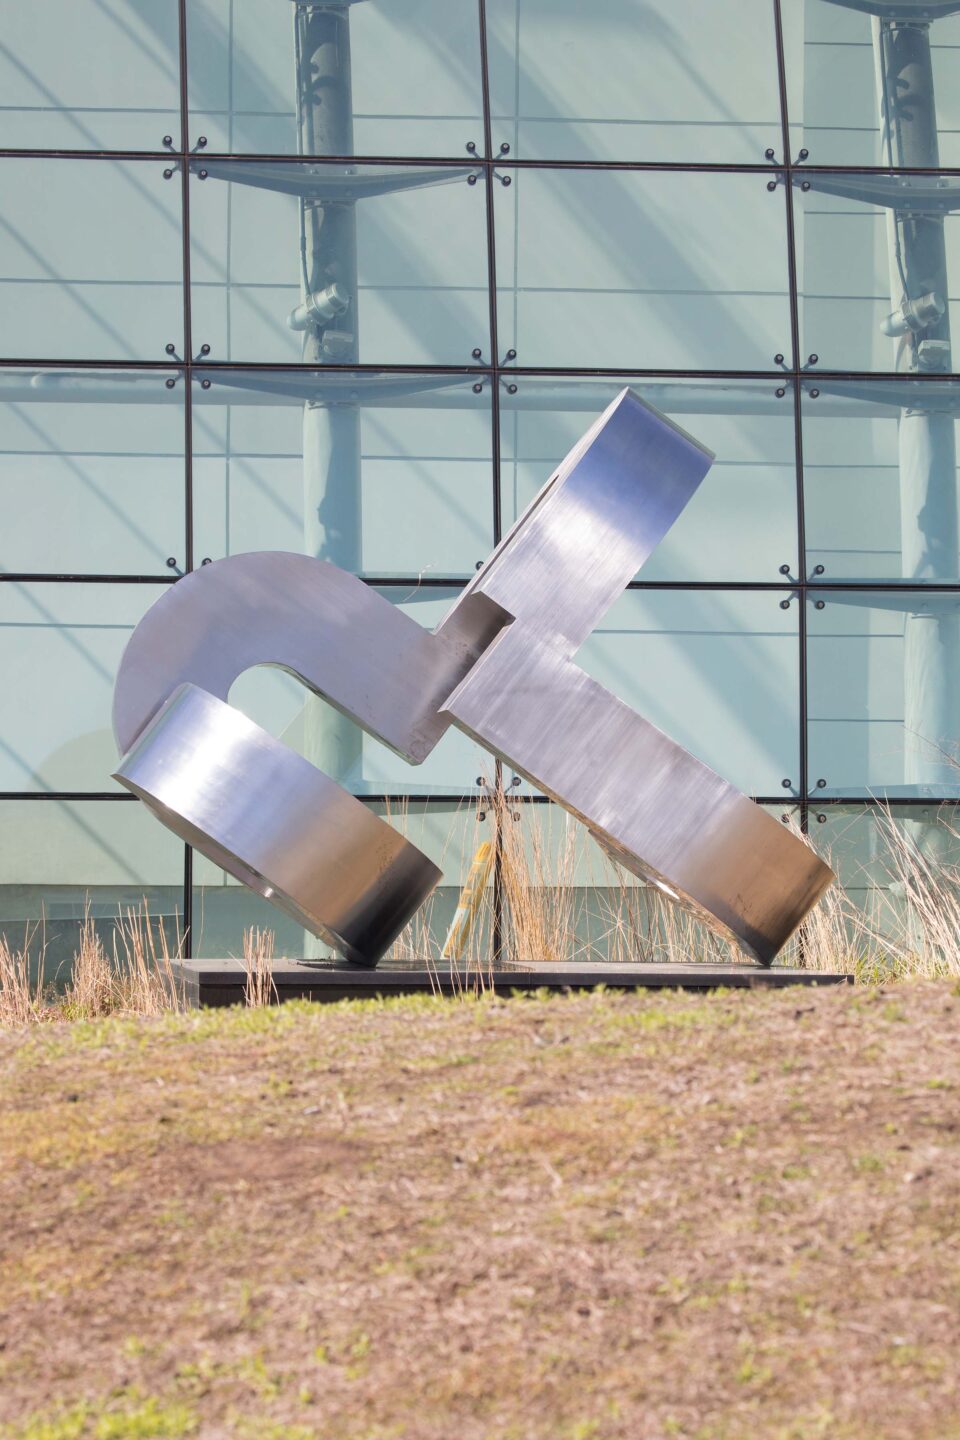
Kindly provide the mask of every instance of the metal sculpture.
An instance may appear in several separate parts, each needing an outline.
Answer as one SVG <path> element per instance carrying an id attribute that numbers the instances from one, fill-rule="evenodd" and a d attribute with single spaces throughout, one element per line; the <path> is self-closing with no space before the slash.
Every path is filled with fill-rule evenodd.
<path id="1" fill-rule="evenodd" d="M 233 680 L 254 664 L 279 665 L 413 764 L 423 760 L 453 723 L 580 819 L 612 857 L 768 964 L 834 877 L 828 867 L 782 825 L 581 670 L 572 657 L 684 509 L 712 463 L 712 453 L 625 389 L 575 446 L 431 634 L 357 578 L 326 562 L 295 554 L 256 552 L 217 561 L 181 579 L 139 623 L 123 656 L 115 691 L 114 730 L 123 758 L 114 777 L 140 797 L 169 828 L 358 964 L 375 965 L 442 876 L 429 860 L 334 782 L 225 703 Z"/>

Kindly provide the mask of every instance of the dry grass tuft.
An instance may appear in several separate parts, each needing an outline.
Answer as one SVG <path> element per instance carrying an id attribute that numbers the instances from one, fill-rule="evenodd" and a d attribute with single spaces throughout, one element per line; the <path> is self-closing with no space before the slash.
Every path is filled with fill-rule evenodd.
<path id="1" fill-rule="evenodd" d="M 549 811 L 543 818 L 547 823 L 526 824 L 522 809 L 511 805 L 502 790 L 493 796 L 491 807 L 494 823 L 499 832 L 502 858 L 501 870 L 506 921 L 506 949 L 518 961 L 540 961 L 577 958 L 582 950 L 578 927 L 583 911 L 582 893 L 576 884 L 586 834 L 585 829 L 565 813 Z M 562 827 L 559 835 L 554 833 L 553 820 L 557 819 Z"/>
<path id="2" fill-rule="evenodd" d="M 29 934 L 21 950 L 13 950 L 5 936 L 0 935 L 0 1026 L 21 1026 L 35 1022 L 94 1019 L 113 1014 L 150 1016 L 186 1008 L 183 988 L 174 971 L 174 962 L 181 950 L 171 953 L 163 924 L 151 916 L 145 899 L 140 906 L 120 913 L 113 926 L 112 952 L 110 956 L 87 904 L 67 986 L 63 995 L 57 995 L 44 981 L 44 952 L 42 944 L 35 963 L 31 953 L 34 933 Z"/>
<path id="3" fill-rule="evenodd" d="M 520 806 L 502 793 L 493 800 L 492 810 L 501 835 L 503 887 L 507 952 L 519 960 L 572 960 L 584 963 L 665 963 L 688 960 L 735 964 L 745 959 L 738 948 L 708 928 L 697 916 L 674 903 L 653 885 L 645 885 L 615 862 L 582 824 L 555 806 L 537 806 L 531 823 L 527 823 Z"/>
<path id="4" fill-rule="evenodd" d="M 941 818 L 936 826 L 897 821 L 888 805 L 879 805 L 867 811 L 873 823 L 872 876 L 865 865 L 847 879 L 848 888 L 836 882 L 811 913 L 783 955 L 782 962 L 813 970 L 845 970 L 864 983 L 879 983 L 915 976 L 946 978 L 960 976 L 960 868 L 946 855 L 948 841 L 960 839 L 951 822 Z M 794 832 L 837 869 L 829 848 L 818 846 L 794 825 Z M 852 897 L 853 883 L 861 880 L 868 901 L 860 906 Z"/>
<path id="5" fill-rule="evenodd" d="M 257 927 L 251 927 L 244 931 L 243 950 L 243 960 L 246 972 L 245 1003 L 248 1007 L 261 1007 L 270 1004 L 278 998 L 272 974 L 275 945 L 275 932 Z"/>
<path id="6" fill-rule="evenodd" d="M 82 924 L 79 950 L 75 953 L 71 979 L 64 998 L 49 1002 L 68 1019 L 92 1019 L 115 1013 L 151 1015 L 185 1008 L 182 987 L 174 974 L 173 961 L 162 922 L 153 920 L 145 899 L 140 906 L 121 913 L 114 924 L 111 958 L 107 952 L 87 906 Z"/>
<path id="7" fill-rule="evenodd" d="M 129 1013 L 152 1015 L 186 1008 L 183 988 L 174 971 L 174 962 L 182 956 L 185 937 L 181 937 L 175 952 L 171 953 L 163 923 L 153 920 L 145 898 L 139 907 L 129 909 L 115 922 L 113 940 L 113 967 L 118 979 L 118 1002 L 116 1008 Z"/>
<path id="8" fill-rule="evenodd" d="M 835 971 L 858 974 L 880 938 L 872 933 L 867 916 L 840 884 L 835 882 L 816 905 L 780 957 L 780 963 L 810 970 Z M 813 850 L 829 865 L 835 866 L 829 847 L 817 846 L 810 834 L 803 832 L 795 819 L 791 818 L 789 827 L 796 838 Z"/>
<path id="9" fill-rule="evenodd" d="M 79 949 L 75 953 L 70 983 L 61 1004 L 70 1018 L 93 1019 L 109 1014 L 120 1008 L 120 995 L 119 978 L 115 974 L 95 925 L 88 901 L 81 926 Z"/>
<path id="10" fill-rule="evenodd" d="M 507 791 L 489 786 L 483 800 L 470 805 L 474 823 L 450 825 L 464 853 L 440 855 L 440 863 L 448 872 L 465 870 L 484 844 L 499 850 L 503 957 L 507 962 L 549 961 L 669 963 L 683 961 L 734 963 L 745 960 L 740 951 L 654 887 L 639 883 L 594 842 L 587 829 L 554 805 L 523 805 Z M 887 806 L 866 810 L 872 821 L 869 867 L 830 889 L 780 956 L 777 963 L 814 970 L 850 972 L 861 982 L 878 983 L 914 976 L 960 978 L 960 865 L 955 861 L 960 833 L 947 818 L 935 824 L 896 820 Z M 163 924 L 152 917 L 145 901 L 116 919 L 109 948 L 87 907 L 67 993 L 58 997 L 45 988 L 43 943 L 34 957 L 35 931 L 17 950 L 0 934 L 0 1026 L 21 1026 L 43 1020 L 92 1018 L 115 1013 L 150 1015 L 185 1008 L 184 994 L 173 970 L 182 948 L 171 953 Z M 493 967 L 493 877 L 467 896 L 474 922 L 458 933 L 457 954 L 449 961 L 454 977 L 464 994 L 485 990 Z M 384 963 L 424 964 L 433 974 L 441 962 L 450 918 L 433 900 L 424 905 L 395 943 Z M 274 931 L 254 927 L 244 932 L 247 1006 L 261 1007 L 274 1001 Z M 406 804 L 388 817 L 404 833 L 413 828 Z M 793 825 L 794 833 L 832 865 L 831 853 Z M 857 904 L 854 885 L 868 898 Z"/>
<path id="11" fill-rule="evenodd" d="M 960 977 L 960 868 L 944 854 L 948 840 L 960 838 L 952 823 L 941 817 L 936 829 L 907 822 L 898 826 L 888 806 L 880 808 L 876 820 L 887 861 L 890 884 L 880 894 L 873 926 L 878 943 L 867 956 L 866 965 L 877 970 L 877 974 L 863 977 L 883 979 L 907 974 L 934 977 Z"/>
<path id="12" fill-rule="evenodd" d="M 13 949 L 5 935 L 0 934 L 0 1026 L 21 1026 L 42 1018 L 43 974 L 43 948 L 40 949 L 36 976 L 32 976 L 30 952 L 32 935 L 28 934 L 22 950 Z"/>

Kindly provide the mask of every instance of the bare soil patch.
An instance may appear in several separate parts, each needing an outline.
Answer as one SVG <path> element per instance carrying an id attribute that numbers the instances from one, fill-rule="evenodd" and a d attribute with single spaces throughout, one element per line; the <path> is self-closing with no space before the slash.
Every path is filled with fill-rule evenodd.
<path id="1" fill-rule="evenodd" d="M 890 988 L 439 1002 L 419 1000 L 102 1021 L 0 1034 L 0 1436 L 5 1440 L 124 1440 L 128 1437 L 266 1437 L 272 1440 L 856 1440 L 954 1440 L 960 1438 L 960 998 L 952 982 L 917 981 Z"/>

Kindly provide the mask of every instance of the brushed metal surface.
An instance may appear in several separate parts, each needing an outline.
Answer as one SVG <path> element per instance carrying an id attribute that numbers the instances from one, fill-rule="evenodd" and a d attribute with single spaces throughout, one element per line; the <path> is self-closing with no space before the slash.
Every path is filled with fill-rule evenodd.
<path id="1" fill-rule="evenodd" d="M 483 592 L 515 617 L 475 661 L 444 706 L 455 723 L 585 823 L 611 857 L 725 934 L 762 963 L 768 965 L 833 878 L 831 870 L 796 837 L 704 764 L 585 674 L 571 658 L 680 514 L 709 468 L 713 455 L 677 426 L 623 390 L 575 446 L 460 598 L 461 606 Z M 438 629 L 441 634 L 458 617 L 456 604 Z"/>
<path id="2" fill-rule="evenodd" d="M 439 711 L 440 704 L 506 618 L 488 598 L 478 595 L 469 608 L 471 619 L 463 634 L 433 635 L 356 577 L 327 562 L 303 555 L 267 551 L 241 554 L 199 568 L 172 585 L 139 622 L 122 656 L 114 692 L 113 727 L 119 750 L 127 751 L 145 725 L 179 684 L 194 683 L 225 701 L 238 675 L 255 665 L 271 665 L 288 671 L 413 764 L 425 759 L 450 723 Z"/>
<path id="3" fill-rule="evenodd" d="M 140 798 L 165 825 L 217 864 L 356 963 L 374 966 L 439 881 L 443 873 L 415 847 L 324 774 L 229 705 L 194 685 L 184 684 L 167 699 L 119 765 L 114 777 Z"/>
<path id="4" fill-rule="evenodd" d="M 212 704 L 225 701 L 235 678 L 256 663 L 284 667 L 412 763 L 422 761 L 452 722 L 585 822 L 612 856 L 768 964 L 833 878 L 832 873 L 803 843 L 720 777 L 579 669 L 572 656 L 678 517 L 710 466 L 711 452 L 625 389 L 575 446 L 431 634 L 358 579 L 316 558 L 270 552 L 241 555 L 206 566 L 172 586 L 140 622 L 123 656 L 115 692 L 114 725 L 120 750 L 131 749 L 116 777 L 152 800 L 159 817 L 198 846 L 229 851 L 227 868 L 298 917 L 345 952 L 376 960 L 370 936 L 360 946 L 328 918 L 337 911 L 330 846 L 337 824 L 313 834 L 296 797 L 295 776 L 320 774 L 262 732 L 222 757 L 186 702 L 166 703 L 180 686 L 202 686 Z M 362 905 L 381 906 L 367 862 L 348 838 L 349 862 L 335 868 L 354 928 L 362 930 Z M 341 808 L 347 792 L 320 776 L 331 792 L 315 790 L 318 803 Z M 242 823 L 245 794 L 270 818 L 262 827 Z M 164 780 L 167 749 L 174 751 L 177 784 Z M 164 801 L 142 781 L 146 761 L 152 786 L 164 781 Z M 264 767 L 290 784 L 266 784 Z M 190 759 L 192 723 L 200 736 Z M 324 904 L 303 901 L 315 888 Z"/>
<path id="5" fill-rule="evenodd" d="M 481 594 L 496 602 L 531 637 L 558 637 L 575 650 L 589 635 L 671 527 L 708 472 L 715 456 L 675 424 L 625 388 L 574 446 L 460 596 L 437 630 L 443 636 L 455 623 L 461 637 L 470 626 L 457 624 Z"/>
<path id="6" fill-rule="evenodd" d="M 585 823 L 612 858 L 694 912 L 764 964 L 768 965 L 834 877 L 828 867 L 784 826 L 579 668 L 558 646 L 543 642 L 531 646 L 518 625 L 500 634 L 445 703 L 448 712 L 459 726 Z"/>

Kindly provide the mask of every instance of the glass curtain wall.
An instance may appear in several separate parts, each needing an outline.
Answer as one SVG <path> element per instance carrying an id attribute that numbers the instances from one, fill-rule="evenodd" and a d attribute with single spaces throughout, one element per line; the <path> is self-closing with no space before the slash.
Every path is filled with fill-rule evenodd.
<path id="1" fill-rule="evenodd" d="M 196 954 L 237 953 L 245 924 L 269 924 L 286 954 L 311 953 L 302 933 L 172 838 L 112 781 L 111 690 L 125 638 L 162 589 L 205 561 L 253 549 L 295 550 L 335 561 L 431 627 L 578 435 L 625 383 L 691 430 L 718 454 L 697 498 L 584 648 L 580 663 L 740 788 L 846 849 L 844 864 L 870 861 L 865 808 L 887 798 L 926 846 L 940 844 L 942 807 L 960 798 L 960 578 L 955 425 L 960 396 L 950 337 L 960 269 L 960 0 L 935 0 L 260 0 L 45 0 L 43 7 L 9 6 L 0 51 L 0 475 L 5 504 L 0 549 L 0 928 L 15 943 L 39 926 L 54 966 L 72 952 L 86 907 L 102 926 L 143 897 Z M 446 869 L 437 915 L 445 919 L 485 822 L 487 787 L 502 784 L 531 823 L 538 799 L 463 737 L 451 733 L 423 767 L 409 768 L 279 672 L 258 669 L 238 681 L 231 700 L 384 814 L 405 809 L 412 836 Z"/>

